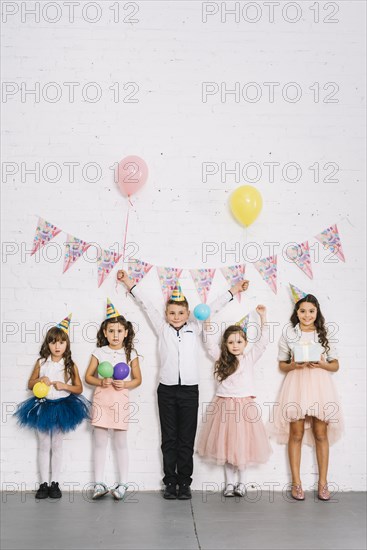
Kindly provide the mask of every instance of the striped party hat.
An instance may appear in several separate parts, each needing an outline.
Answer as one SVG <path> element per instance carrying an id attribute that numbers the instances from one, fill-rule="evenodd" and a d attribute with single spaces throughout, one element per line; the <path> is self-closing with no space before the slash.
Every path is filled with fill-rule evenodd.
<path id="1" fill-rule="evenodd" d="M 110 319 L 115 318 L 120 316 L 120 314 L 114 306 L 109 298 L 107 298 L 106 318 L 106 319 Z"/>
<path id="2" fill-rule="evenodd" d="M 71 313 L 59 323 L 56 326 L 56 327 L 61 329 L 62 330 L 67 334 L 68 334 L 69 326 L 71 321 L 72 313 Z"/>
<path id="3" fill-rule="evenodd" d="M 248 313 L 246 316 L 241 319 L 241 320 L 236 323 L 235 322 L 236 326 L 240 326 L 245 334 L 246 332 L 247 334 L 247 329 L 249 321 L 250 316 Z"/>
<path id="4" fill-rule="evenodd" d="M 177 301 L 183 301 L 185 300 L 185 296 L 183 295 L 181 287 L 179 283 L 177 283 L 174 289 L 170 298 L 170 300 Z"/>

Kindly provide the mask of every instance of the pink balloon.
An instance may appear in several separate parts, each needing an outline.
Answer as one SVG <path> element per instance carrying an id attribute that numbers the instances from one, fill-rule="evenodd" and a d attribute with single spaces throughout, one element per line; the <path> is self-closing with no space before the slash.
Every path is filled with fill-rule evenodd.
<path id="1" fill-rule="evenodd" d="M 121 160 L 118 165 L 118 185 L 120 189 L 125 195 L 129 196 L 137 192 L 146 182 L 148 175 L 148 168 L 144 160 L 137 156 L 128 156 Z"/>

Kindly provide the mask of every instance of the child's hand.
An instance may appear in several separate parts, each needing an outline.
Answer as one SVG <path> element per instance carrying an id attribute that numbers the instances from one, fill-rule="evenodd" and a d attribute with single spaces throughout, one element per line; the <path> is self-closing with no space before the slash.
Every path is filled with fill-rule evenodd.
<path id="1" fill-rule="evenodd" d="M 135 283 L 129 277 L 126 271 L 122 270 L 118 270 L 117 275 L 117 281 L 121 283 L 124 283 L 126 287 L 130 290 L 134 285 Z"/>
<path id="2" fill-rule="evenodd" d="M 262 317 L 265 316 L 267 311 L 266 306 L 259 304 L 256 308 L 257 313 Z"/>
<path id="3" fill-rule="evenodd" d="M 112 384 L 113 383 L 113 379 L 111 378 L 103 378 L 101 382 L 101 387 L 106 388 Z"/>
<path id="4" fill-rule="evenodd" d="M 52 382 L 52 384 L 55 388 L 55 389 L 59 391 L 64 390 L 65 390 L 67 385 L 66 384 L 59 381 L 55 381 L 57 382 Z"/>
<path id="5" fill-rule="evenodd" d="M 233 295 L 247 290 L 249 285 L 249 280 L 242 280 L 238 282 L 230 289 L 230 290 Z"/>
<path id="6" fill-rule="evenodd" d="M 39 379 L 40 382 L 44 383 L 48 386 L 50 386 L 52 383 L 48 377 L 44 376 Z"/>
<path id="7" fill-rule="evenodd" d="M 122 380 L 113 380 L 112 384 L 116 390 L 120 390 L 124 389 L 125 385 L 125 382 Z"/>

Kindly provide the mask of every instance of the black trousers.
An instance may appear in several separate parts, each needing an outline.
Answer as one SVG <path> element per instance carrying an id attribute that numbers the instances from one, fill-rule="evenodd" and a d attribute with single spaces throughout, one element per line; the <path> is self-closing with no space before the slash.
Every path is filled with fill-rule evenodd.
<path id="1" fill-rule="evenodd" d="M 191 386 L 179 385 L 168 386 L 161 384 L 157 388 L 162 441 L 161 448 L 163 456 L 164 484 L 185 484 L 190 485 L 192 481 L 194 442 L 197 428 L 197 424 L 199 397 L 198 385 Z"/>

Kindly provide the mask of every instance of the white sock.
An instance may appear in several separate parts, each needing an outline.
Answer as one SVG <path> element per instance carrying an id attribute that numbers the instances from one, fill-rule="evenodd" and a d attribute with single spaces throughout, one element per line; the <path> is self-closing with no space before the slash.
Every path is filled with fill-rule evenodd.
<path id="1" fill-rule="evenodd" d="M 51 480 L 56 482 L 60 480 L 59 479 L 62 463 L 63 445 L 63 432 L 53 432 L 51 438 L 51 448 L 52 452 L 51 459 Z"/>
<path id="2" fill-rule="evenodd" d="M 226 484 L 231 484 L 236 485 L 237 481 L 237 467 L 229 463 L 225 463 L 224 467 L 225 475 L 225 480 Z"/>
<path id="3" fill-rule="evenodd" d="M 238 470 L 238 474 L 239 482 L 245 485 L 246 485 L 246 469 L 242 469 L 244 470 Z"/>
<path id="4" fill-rule="evenodd" d="M 120 478 L 118 483 L 127 483 L 128 477 L 129 458 L 127 442 L 127 430 L 114 430 L 114 440 L 116 452 L 117 461 L 118 465 Z"/>
<path id="5" fill-rule="evenodd" d="M 100 482 L 104 480 L 104 474 L 106 455 L 108 440 L 108 429 L 98 427 L 94 427 L 94 459 L 95 481 Z"/>
<path id="6" fill-rule="evenodd" d="M 50 459 L 51 441 L 51 437 L 50 433 L 46 433 L 37 431 L 38 439 L 39 443 L 38 454 L 39 467 L 41 480 L 41 483 L 47 482 L 47 485 L 49 482 L 49 475 Z"/>

